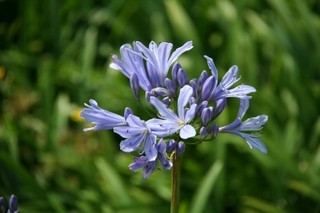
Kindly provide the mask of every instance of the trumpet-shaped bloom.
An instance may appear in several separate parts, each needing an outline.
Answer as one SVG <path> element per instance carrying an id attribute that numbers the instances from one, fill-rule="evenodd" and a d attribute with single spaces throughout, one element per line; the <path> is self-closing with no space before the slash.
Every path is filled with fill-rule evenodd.
<path id="1" fill-rule="evenodd" d="M 151 161 L 145 156 L 136 157 L 134 158 L 134 162 L 129 165 L 130 169 L 135 172 L 141 169 L 143 170 L 142 175 L 143 179 L 147 179 L 155 170 L 158 162 L 162 165 L 163 169 L 167 170 L 171 169 L 172 165 L 172 163 L 168 158 L 166 155 L 167 143 L 165 143 L 161 138 L 160 140 L 156 146 L 157 152 L 158 150 L 157 158 Z"/>
<path id="2" fill-rule="evenodd" d="M 154 97 L 150 97 L 150 102 L 158 111 L 160 115 L 161 119 L 154 118 L 150 120 L 150 127 L 154 133 L 162 137 L 165 137 L 171 135 L 176 132 L 180 130 L 179 134 L 182 139 L 187 139 L 195 136 L 196 134 L 195 128 L 189 124 L 193 119 L 195 115 L 196 108 L 196 104 L 191 105 L 189 110 L 185 108 L 191 97 L 193 93 L 192 87 L 186 84 L 180 91 L 178 99 L 178 115 L 176 114 L 170 109 L 162 102 L 158 99 Z"/>
<path id="3" fill-rule="evenodd" d="M 210 88 L 207 92 L 204 87 L 202 93 L 206 94 L 210 94 L 209 97 L 210 100 L 215 100 L 215 101 L 220 99 L 229 97 L 233 97 L 241 99 L 247 99 L 251 98 L 248 94 L 256 91 L 254 87 L 247 85 L 240 85 L 232 89 L 230 89 L 235 83 L 239 81 L 238 72 L 238 67 L 236 66 L 232 66 L 224 76 L 219 84 L 218 83 L 218 72 L 212 59 L 211 57 L 205 56 L 206 59 L 210 70 L 211 70 L 213 78 L 212 78 L 210 83 L 211 87 Z"/>
<path id="4" fill-rule="evenodd" d="M 112 129 L 117 126 L 122 126 L 126 125 L 125 118 L 119 115 L 106 110 L 101 109 L 98 105 L 96 101 L 91 99 L 89 102 L 91 104 L 86 104 L 84 105 L 88 108 L 85 108 L 81 111 L 80 116 L 86 120 L 86 121 L 95 125 L 95 126 L 88 128 L 84 129 L 84 131 L 97 130 L 105 130 Z"/>
<path id="5" fill-rule="evenodd" d="M 150 42 L 149 49 L 140 42 L 138 41 L 133 43 L 133 47 L 129 44 L 124 45 L 120 48 L 121 60 L 115 55 L 113 55 L 113 61 L 110 65 L 111 68 L 118 70 L 131 80 L 131 83 L 136 83 L 131 87 L 135 90 L 133 94 L 137 94 L 137 78 L 141 88 L 146 91 L 150 91 L 154 88 L 162 86 L 165 86 L 165 80 L 167 76 L 170 67 L 178 58 L 182 54 L 192 48 L 192 42 L 190 41 L 184 44 L 182 47 L 178 48 L 171 54 L 171 51 L 173 46 L 171 43 L 163 42 L 158 45 L 154 42 Z"/>
<path id="6" fill-rule="evenodd" d="M 113 129 L 115 133 L 119 134 L 122 137 L 126 139 L 120 142 L 120 149 L 125 152 L 131 152 L 139 150 L 142 150 L 145 154 L 148 160 L 148 161 L 152 161 L 156 159 L 157 155 L 157 150 L 155 146 L 156 144 L 156 139 L 157 137 L 153 134 L 151 133 L 145 122 L 141 120 L 141 119 L 134 115 L 131 114 L 126 118 L 127 126 L 122 126 L 116 127 Z"/>
<path id="7" fill-rule="evenodd" d="M 255 117 L 250 118 L 244 121 L 241 121 L 249 106 L 249 100 L 247 99 L 241 99 L 240 106 L 240 108 L 236 119 L 230 124 L 219 128 L 219 132 L 225 133 L 229 133 L 237 135 L 241 137 L 246 141 L 250 148 L 256 148 L 260 151 L 264 153 L 268 152 L 265 146 L 262 141 L 258 138 L 260 134 L 255 132 L 261 130 L 268 119 L 268 116 L 264 115 L 260 115 Z"/>

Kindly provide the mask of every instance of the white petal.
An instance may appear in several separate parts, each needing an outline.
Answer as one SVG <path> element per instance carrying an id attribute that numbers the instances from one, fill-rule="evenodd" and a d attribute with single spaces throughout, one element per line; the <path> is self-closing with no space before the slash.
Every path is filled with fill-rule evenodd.
<path id="1" fill-rule="evenodd" d="M 183 126 L 180 130 L 180 137 L 183 139 L 187 139 L 195 136 L 196 134 L 196 132 L 193 126 L 189 125 L 187 125 Z"/>

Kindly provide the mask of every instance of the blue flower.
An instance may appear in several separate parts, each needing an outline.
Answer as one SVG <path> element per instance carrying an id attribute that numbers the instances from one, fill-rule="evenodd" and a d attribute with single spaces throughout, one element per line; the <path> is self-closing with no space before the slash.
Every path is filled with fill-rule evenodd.
<path id="1" fill-rule="evenodd" d="M 133 92 L 137 97 L 138 93 L 138 84 L 144 90 L 150 92 L 153 88 L 165 86 L 165 80 L 167 76 L 170 67 L 178 58 L 182 54 L 192 48 L 192 42 L 190 41 L 184 44 L 182 47 L 178 48 L 171 54 L 171 51 L 173 46 L 171 43 L 163 42 L 158 45 L 155 42 L 151 41 L 148 48 L 138 41 L 133 43 L 133 47 L 129 44 L 124 45 L 120 48 L 121 60 L 115 55 L 113 55 L 113 61 L 110 65 L 111 68 L 118 70 L 130 79 L 131 85 Z"/>
<path id="2" fill-rule="evenodd" d="M 149 160 L 147 156 L 142 155 L 144 156 L 136 157 L 134 158 L 134 162 L 129 165 L 129 167 L 132 171 L 136 172 L 141 169 L 143 170 L 142 175 L 142 179 L 147 179 L 155 170 L 157 166 L 157 161 L 158 163 L 159 161 L 162 166 L 162 168 L 166 170 L 170 170 L 172 167 L 172 163 L 168 158 L 166 154 L 167 147 L 167 143 L 164 142 L 163 139 L 159 139 L 161 140 L 157 143 L 156 147 L 158 154 L 157 153 L 157 158 L 151 161 Z"/>
<path id="3" fill-rule="evenodd" d="M 150 102 L 158 111 L 160 115 L 160 119 L 155 118 L 150 120 L 150 127 L 154 132 L 156 134 L 163 137 L 169 136 L 173 134 L 178 131 L 181 139 L 187 139 L 195 136 L 196 134 L 195 128 L 189 124 L 193 119 L 195 115 L 196 109 L 197 104 L 192 104 L 189 110 L 185 108 L 191 97 L 193 93 L 192 87 L 186 84 L 180 91 L 178 99 L 178 116 L 169 108 L 162 102 L 158 99 L 154 97 L 150 97 Z"/>
<path id="4" fill-rule="evenodd" d="M 262 129 L 264 124 L 268 121 L 268 116 L 264 115 L 260 115 L 255 117 L 250 118 L 244 121 L 241 121 L 249 106 L 249 100 L 247 99 L 241 99 L 240 102 L 240 106 L 238 114 L 236 119 L 230 124 L 219 128 L 219 132 L 225 133 L 229 133 L 237 135 L 241 137 L 246 141 L 250 148 L 256 148 L 260 151 L 266 154 L 267 150 L 267 149 L 262 141 L 258 138 L 260 134 L 256 132 Z"/>
<path id="5" fill-rule="evenodd" d="M 230 89 L 235 83 L 239 81 L 238 72 L 238 67 L 236 66 L 232 66 L 224 76 L 219 84 L 218 83 L 218 72 L 212 59 L 211 57 L 205 56 L 207 60 L 208 65 L 212 73 L 212 78 L 209 77 L 204 83 L 202 92 L 203 94 L 201 95 L 208 94 L 208 99 L 211 100 L 216 100 L 214 101 L 224 98 L 233 97 L 241 99 L 249 99 L 251 98 L 248 94 L 256 91 L 254 87 L 247 85 L 240 85 L 232 89 Z M 206 82 L 208 82 L 207 86 L 205 88 Z"/>
<path id="6" fill-rule="evenodd" d="M 150 131 L 146 123 L 143 121 L 138 117 L 132 114 L 129 114 L 126 120 L 127 125 L 125 126 L 119 126 L 114 128 L 113 131 L 118 134 L 122 137 L 126 139 L 120 142 L 120 149 L 125 152 L 132 152 L 140 149 L 143 150 L 143 151 L 146 156 L 148 161 L 152 161 L 156 159 L 157 155 L 157 150 L 155 146 L 157 137 L 153 134 Z"/>
<path id="7" fill-rule="evenodd" d="M 84 129 L 84 131 L 97 130 L 104 130 L 113 129 L 114 127 L 126 125 L 126 123 L 125 118 L 119 115 L 106 110 L 101 109 L 98 105 L 96 101 L 91 99 L 92 100 L 89 100 L 90 105 L 86 104 L 84 105 L 88 108 L 86 108 L 81 111 L 80 116 L 86 120 L 86 121 L 95 125 L 95 126 L 88 128 Z"/>
<path id="8" fill-rule="evenodd" d="M 173 46 L 171 43 L 163 42 L 160 43 L 158 47 L 155 42 L 151 41 L 148 48 L 138 41 L 136 42 L 137 48 L 143 55 L 147 63 L 148 70 L 149 74 L 149 78 L 152 83 L 153 87 L 164 86 L 164 82 L 169 70 L 170 66 L 177 60 L 180 55 L 189 50 L 193 47 L 191 41 L 186 42 L 182 47 L 178 48 L 171 54 L 171 51 Z"/>

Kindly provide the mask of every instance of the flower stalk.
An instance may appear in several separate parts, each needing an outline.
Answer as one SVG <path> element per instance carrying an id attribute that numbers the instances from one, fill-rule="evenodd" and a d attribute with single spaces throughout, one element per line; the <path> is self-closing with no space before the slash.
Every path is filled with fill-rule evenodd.
<path id="1" fill-rule="evenodd" d="M 174 152 L 172 158 L 173 167 L 172 168 L 172 175 L 171 179 L 172 183 L 172 187 L 171 204 L 171 208 L 170 213 L 178 213 L 179 211 L 179 205 L 180 187 L 180 170 L 181 160 L 181 156 L 178 155 L 177 152 Z"/>

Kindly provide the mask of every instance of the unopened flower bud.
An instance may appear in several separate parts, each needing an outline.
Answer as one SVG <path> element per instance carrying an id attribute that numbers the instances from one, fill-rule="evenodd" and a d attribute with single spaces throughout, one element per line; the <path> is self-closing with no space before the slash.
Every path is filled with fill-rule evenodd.
<path id="1" fill-rule="evenodd" d="M 182 87 L 188 83 L 188 78 L 186 73 L 184 69 L 181 68 L 178 70 L 177 79 L 180 87 Z"/>
<path id="2" fill-rule="evenodd" d="M 126 107 L 124 111 L 124 118 L 127 119 L 127 117 L 131 114 L 133 114 L 133 111 L 128 107 Z"/>
<path id="3" fill-rule="evenodd" d="M 176 141 L 172 139 L 168 141 L 167 145 L 166 152 L 170 153 L 174 151 L 176 149 L 177 145 Z"/>
<path id="4" fill-rule="evenodd" d="M 185 143 L 181 141 L 180 141 L 177 146 L 176 151 L 177 152 L 177 156 L 180 156 L 184 153 L 185 149 Z"/>

